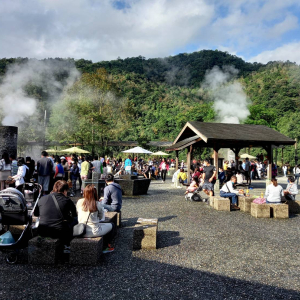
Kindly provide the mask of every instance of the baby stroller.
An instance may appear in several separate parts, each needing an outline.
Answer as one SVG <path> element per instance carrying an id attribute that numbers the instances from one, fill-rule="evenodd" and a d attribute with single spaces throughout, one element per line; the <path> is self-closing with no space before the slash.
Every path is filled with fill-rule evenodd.
<path id="1" fill-rule="evenodd" d="M 203 202 L 206 200 L 201 197 L 200 193 L 202 190 L 202 186 L 199 186 L 194 192 L 190 192 L 185 195 L 185 200 L 188 201 L 188 200 L 193 201 L 198 201 L 196 202 L 203 201 Z"/>
<path id="2" fill-rule="evenodd" d="M 18 190 L 14 188 L 8 188 L 4 190 L 0 191 L 0 224 L 2 233 L 7 233 L 11 236 L 9 229 L 10 225 L 20 225 L 24 227 L 20 235 L 12 237 L 15 239 L 10 240 L 9 243 L 0 243 L 0 251 L 6 254 L 6 263 L 13 264 L 17 262 L 20 249 L 26 248 L 29 240 L 33 237 L 32 230 L 32 217 L 34 209 L 37 204 L 41 194 L 42 188 L 39 184 L 33 184 L 38 188 L 38 192 L 35 203 L 31 211 L 29 211 L 27 203 L 23 194 Z"/>

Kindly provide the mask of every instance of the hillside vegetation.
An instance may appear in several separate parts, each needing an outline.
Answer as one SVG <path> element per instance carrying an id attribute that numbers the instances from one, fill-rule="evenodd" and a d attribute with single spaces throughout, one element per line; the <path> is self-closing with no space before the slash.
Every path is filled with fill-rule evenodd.
<path id="1" fill-rule="evenodd" d="M 97 152 L 107 152 L 112 150 L 105 146 L 105 142 L 109 140 L 137 140 L 142 143 L 151 140 L 173 140 L 177 135 L 186 121 L 213 121 L 215 117 L 213 102 L 210 91 L 201 88 L 201 84 L 207 71 L 216 66 L 233 66 L 240 71 L 235 78 L 242 84 L 247 95 L 251 101 L 249 107 L 250 115 L 244 122 L 250 124 L 260 124 L 269 126 L 293 138 L 300 139 L 300 66 L 290 62 L 270 62 L 266 65 L 255 63 L 247 63 L 240 58 L 221 51 L 205 50 L 188 54 L 181 54 L 167 58 L 147 59 L 141 56 L 134 58 L 118 59 L 111 61 L 94 62 L 82 59 L 78 60 L 57 58 L 44 60 L 48 62 L 63 63 L 75 67 L 83 74 L 73 86 L 64 91 L 63 96 L 54 102 L 50 96 L 51 91 L 44 89 L 33 82 L 26 87 L 26 93 L 38 100 L 38 107 L 34 117 L 23 121 L 20 141 L 44 138 L 44 129 L 35 124 L 43 122 L 44 110 L 51 111 L 47 118 L 47 139 L 61 142 L 75 140 L 81 143 Z M 14 64 L 24 65 L 28 60 L 27 58 L 5 59 L 0 59 L 0 75 L 3 79 L 9 67 Z M 54 76 L 65 86 L 65 80 L 69 75 L 65 68 L 61 71 L 56 67 Z M 292 160 L 294 153 L 291 146 L 285 150 L 285 160 Z"/>

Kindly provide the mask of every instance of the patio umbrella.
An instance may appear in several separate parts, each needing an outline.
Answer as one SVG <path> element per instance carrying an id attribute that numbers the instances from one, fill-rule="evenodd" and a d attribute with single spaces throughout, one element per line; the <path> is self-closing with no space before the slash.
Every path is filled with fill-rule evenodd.
<path id="1" fill-rule="evenodd" d="M 86 153 L 90 153 L 90 152 L 80 148 L 76 147 L 72 147 L 64 150 L 59 151 L 61 152 L 72 153 L 80 153 L 78 154 Z"/>
<path id="2" fill-rule="evenodd" d="M 135 147 L 133 148 L 121 152 L 126 153 L 141 154 L 139 153 L 144 154 L 152 154 L 152 152 L 147 150 L 140 147 Z"/>
<path id="3" fill-rule="evenodd" d="M 245 154 L 240 155 L 240 158 L 243 159 L 247 158 L 252 159 L 256 159 L 256 157 L 249 154 L 243 153 Z"/>
<path id="4" fill-rule="evenodd" d="M 166 156 L 170 155 L 166 153 L 161 151 L 157 151 L 159 152 L 152 153 L 152 155 L 157 156 L 165 156 L 166 154 Z"/>
<path id="5" fill-rule="evenodd" d="M 60 152 L 60 150 L 52 149 L 46 149 L 45 151 L 49 153 L 55 153 Z"/>
<path id="6" fill-rule="evenodd" d="M 121 152 L 125 153 L 140 154 L 152 154 L 152 152 L 145 149 L 142 149 L 144 148 L 137 146 L 139 147 L 135 147 Z M 138 159 L 138 156 L 137 157 Z"/>

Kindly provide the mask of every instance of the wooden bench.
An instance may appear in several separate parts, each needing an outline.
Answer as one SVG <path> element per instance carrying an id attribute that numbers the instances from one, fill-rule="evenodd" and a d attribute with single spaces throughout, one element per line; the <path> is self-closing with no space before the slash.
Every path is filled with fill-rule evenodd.
<path id="1" fill-rule="evenodd" d="M 251 197 L 239 196 L 238 199 L 238 206 L 239 206 L 241 211 L 250 213 L 251 211 L 251 205 L 252 201 L 256 198 L 255 197 Z"/>
<path id="2" fill-rule="evenodd" d="M 138 224 L 135 225 L 133 235 L 133 250 L 146 249 L 156 249 L 157 245 L 157 239 L 158 223 L 158 219 L 147 219 L 139 218 L 137 221 Z"/>
<path id="3" fill-rule="evenodd" d="M 230 211 L 230 199 L 228 198 L 221 197 L 215 196 L 213 201 L 214 209 L 215 209 L 219 211 Z"/>
<path id="4" fill-rule="evenodd" d="M 251 203 L 251 215 L 257 218 L 272 218 L 270 217 L 279 218 L 289 218 L 289 208 L 287 204 L 261 204 Z"/>
<path id="5" fill-rule="evenodd" d="M 70 264 L 77 265 L 96 265 L 100 260 L 101 254 L 102 256 L 103 242 L 103 238 L 101 237 L 97 237 L 95 238 L 76 238 L 71 241 L 70 248 Z"/>

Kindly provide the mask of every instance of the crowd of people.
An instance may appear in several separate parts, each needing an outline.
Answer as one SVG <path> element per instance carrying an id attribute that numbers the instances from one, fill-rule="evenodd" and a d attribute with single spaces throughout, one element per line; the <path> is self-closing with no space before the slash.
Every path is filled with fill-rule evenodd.
<path id="1" fill-rule="evenodd" d="M 108 172 L 106 164 L 109 161 L 99 160 L 95 157 L 80 157 L 73 155 L 69 158 L 62 156 L 48 156 L 48 152 L 42 151 L 40 159 L 35 163 L 30 157 L 26 157 L 26 161 L 22 156 L 17 158 L 4 152 L 0 161 L 1 189 L 5 189 L 8 185 L 16 188 L 25 195 L 25 182 L 28 183 L 34 179 L 41 185 L 43 195 L 35 206 L 34 215 L 39 218 L 38 233 L 41 237 L 49 237 L 58 239 L 61 253 L 70 253 L 70 243 L 73 238 L 73 227 L 80 223 L 84 223 L 86 229 L 82 237 L 94 237 L 105 236 L 107 241 L 107 246 L 104 252 L 106 253 L 114 250 L 111 244 L 114 224 L 110 223 L 104 223 L 105 215 L 105 211 L 120 212 L 122 207 L 122 190 L 119 184 L 114 182 L 114 175 Z M 96 172 L 99 176 L 105 180 L 105 185 L 103 197 L 98 196 L 96 188 L 93 184 L 86 185 L 82 192 L 82 198 L 78 200 L 76 206 L 69 196 L 75 196 L 77 181 L 79 182 L 81 189 L 82 181 L 91 178 L 92 172 Z"/>

